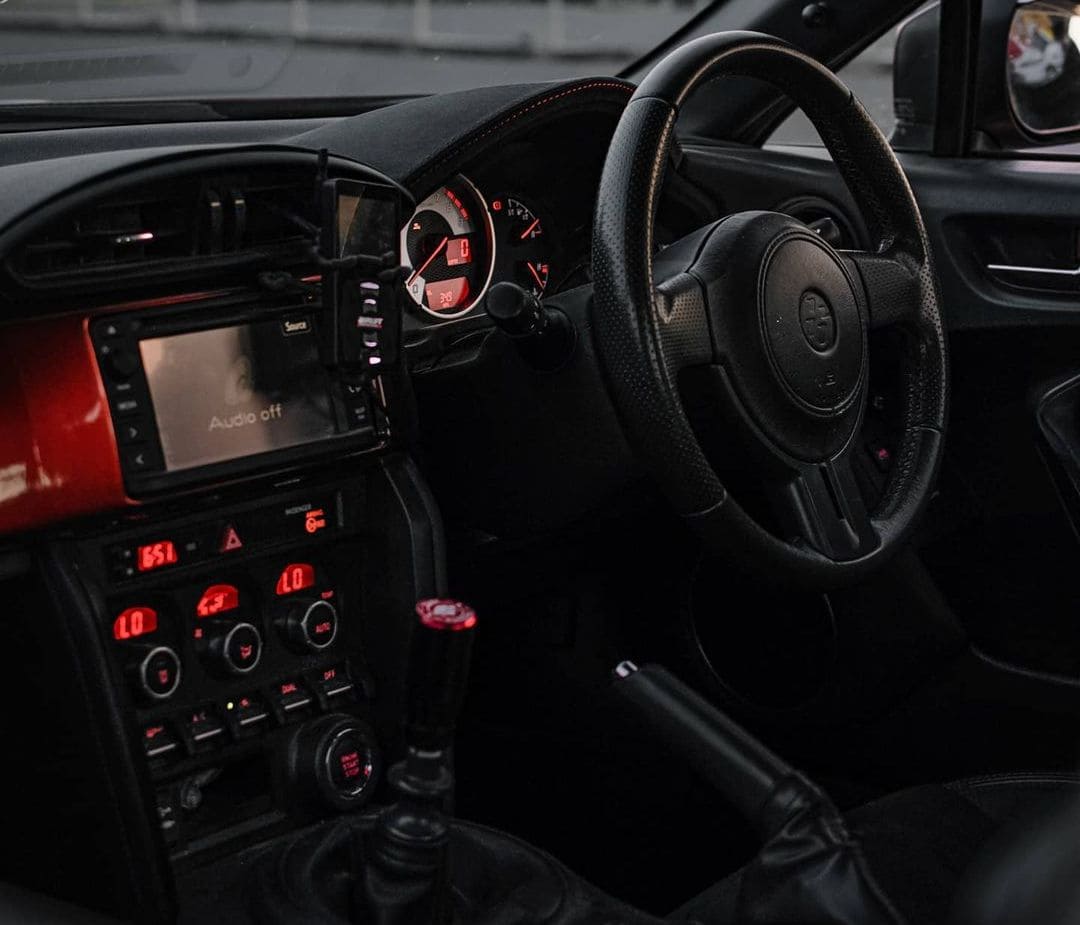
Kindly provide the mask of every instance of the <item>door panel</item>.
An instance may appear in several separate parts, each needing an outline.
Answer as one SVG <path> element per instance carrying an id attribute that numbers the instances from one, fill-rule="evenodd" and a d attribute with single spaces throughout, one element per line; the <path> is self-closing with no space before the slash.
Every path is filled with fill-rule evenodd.
<path id="1" fill-rule="evenodd" d="M 924 214 L 936 258 L 950 340 L 953 393 L 946 462 L 936 499 L 918 542 L 921 555 L 978 650 L 1004 663 L 1056 676 L 1062 683 L 1080 681 L 1080 585 L 1072 580 L 1080 557 L 1072 514 L 1080 509 L 1080 444 L 1080 424 L 1056 403 L 1057 432 L 1040 427 L 1036 412 L 1056 386 L 1080 374 L 1080 276 L 1077 243 L 1080 226 L 1080 164 L 1064 162 L 937 158 L 906 153 L 900 157 Z M 722 203 L 725 210 L 770 209 L 808 195 L 829 204 L 851 227 L 855 246 L 866 246 L 865 230 L 826 152 L 813 148 L 733 148 L 688 141 L 682 172 Z M 1067 271 L 1059 273 L 1015 271 L 1012 266 Z"/>

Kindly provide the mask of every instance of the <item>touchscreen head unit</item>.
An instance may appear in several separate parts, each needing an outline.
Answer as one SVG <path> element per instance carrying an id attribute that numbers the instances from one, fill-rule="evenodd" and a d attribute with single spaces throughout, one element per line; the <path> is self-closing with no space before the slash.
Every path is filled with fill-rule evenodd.
<path id="1" fill-rule="evenodd" d="M 395 246 L 405 192 L 385 182 L 323 176 L 312 192 L 322 223 L 304 225 L 303 259 L 285 268 L 266 270 L 266 254 L 250 258 L 250 282 L 216 292 L 157 301 L 120 313 L 104 311 L 88 325 L 105 388 L 125 487 L 133 498 L 179 486 L 237 477 L 252 471 L 284 471 L 316 456 L 377 450 L 390 444 L 390 402 L 399 368 L 401 324 L 401 270 Z"/>
<path id="2" fill-rule="evenodd" d="M 278 450 L 333 436 L 338 432 L 332 407 L 329 376 L 319 360 L 312 324 L 307 318 L 288 318 L 145 339 L 138 344 L 156 417 L 166 473 Z"/>

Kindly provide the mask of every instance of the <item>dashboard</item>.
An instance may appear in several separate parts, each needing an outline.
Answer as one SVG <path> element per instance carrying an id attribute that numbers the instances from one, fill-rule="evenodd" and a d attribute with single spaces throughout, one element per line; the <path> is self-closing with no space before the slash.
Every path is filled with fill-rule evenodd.
<path id="1" fill-rule="evenodd" d="M 31 688 L 43 670 L 56 679 L 50 694 L 70 706 L 54 724 L 21 730 L 28 762 L 12 764 L 7 782 L 65 817 L 22 837 L 24 868 L 0 874 L 48 890 L 47 870 L 83 904 L 149 921 L 166 920 L 205 891 L 221 857 L 381 799 L 385 759 L 399 746 L 408 615 L 417 599 L 446 593 L 446 559 L 440 514 L 414 459 L 423 455 L 416 402 L 425 375 L 474 353 L 493 331 L 483 300 L 494 283 L 511 281 L 540 298 L 556 299 L 587 282 L 594 193 L 610 135 L 631 89 L 617 80 L 491 89 L 402 103 L 349 119 L 252 126 L 168 126 L 79 132 L 77 144 L 53 131 L 14 137 L 0 160 L 0 470 L 0 585 L 39 619 L 18 624 L 29 638 L 0 654 L 0 671 Z M 56 872 L 48 833 L 62 826 L 81 833 L 80 869 Z M 100 756 L 74 784 L 60 772 L 56 741 L 74 754 Z M 48 652 L 46 667 L 14 654 Z M 132 859 L 119 874 L 108 865 L 117 855 Z M 79 806 L 93 817 L 66 818 Z"/>

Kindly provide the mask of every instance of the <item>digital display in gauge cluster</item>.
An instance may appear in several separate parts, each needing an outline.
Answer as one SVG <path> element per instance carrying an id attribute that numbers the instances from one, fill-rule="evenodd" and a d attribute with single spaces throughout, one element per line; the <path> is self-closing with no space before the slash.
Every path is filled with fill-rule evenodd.
<path id="1" fill-rule="evenodd" d="M 550 249 L 543 217 L 519 196 L 503 193 L 486 200 L 474 184 L 460 174 L 420 202 L 401 233 L 401 249 L 408 272 L 405 285 L 413 301 L 421 310 L 438 319 L 460 318 L 479 305 L 490 284 L 510 280 L 541 297 L 546 290 L 551 276 Z"/>

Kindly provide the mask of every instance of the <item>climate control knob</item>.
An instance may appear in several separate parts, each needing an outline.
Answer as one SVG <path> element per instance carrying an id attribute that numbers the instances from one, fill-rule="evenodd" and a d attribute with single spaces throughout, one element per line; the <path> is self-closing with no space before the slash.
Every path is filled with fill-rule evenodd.
<path id="1" fill-rule="evenodd" d="M 212 666 L 218 673 L 234 676 L 241 676 L 250 673 L 258 664 L 262 651 L 262 638 L 257 628 L 250 623 L 240 622 L 231 625 L 228 629 L 214 634 L 210 639 L 207 651 L 207 655 Z"/>
<path id="2" fill-rule="evenodd" d="M 172 648 L 165 646 L 147 646 L 134 666 L 133 674 L 136 688 L 141 696 L 149 702 L 158 702 L 166 700 L 174 694 L 180 682 L 181 664 L 179 657 Z"/>
<path id="3" fill-rule="evenodd" d="M 284 606 L 278 626 L 287 645 L 299 653 L 307 653 L 321 651 L 330 646 L 336 637 L 338 626 L 338 614 L 333 604 L 325 599 L 298 597 L 287 602 Z"/>

